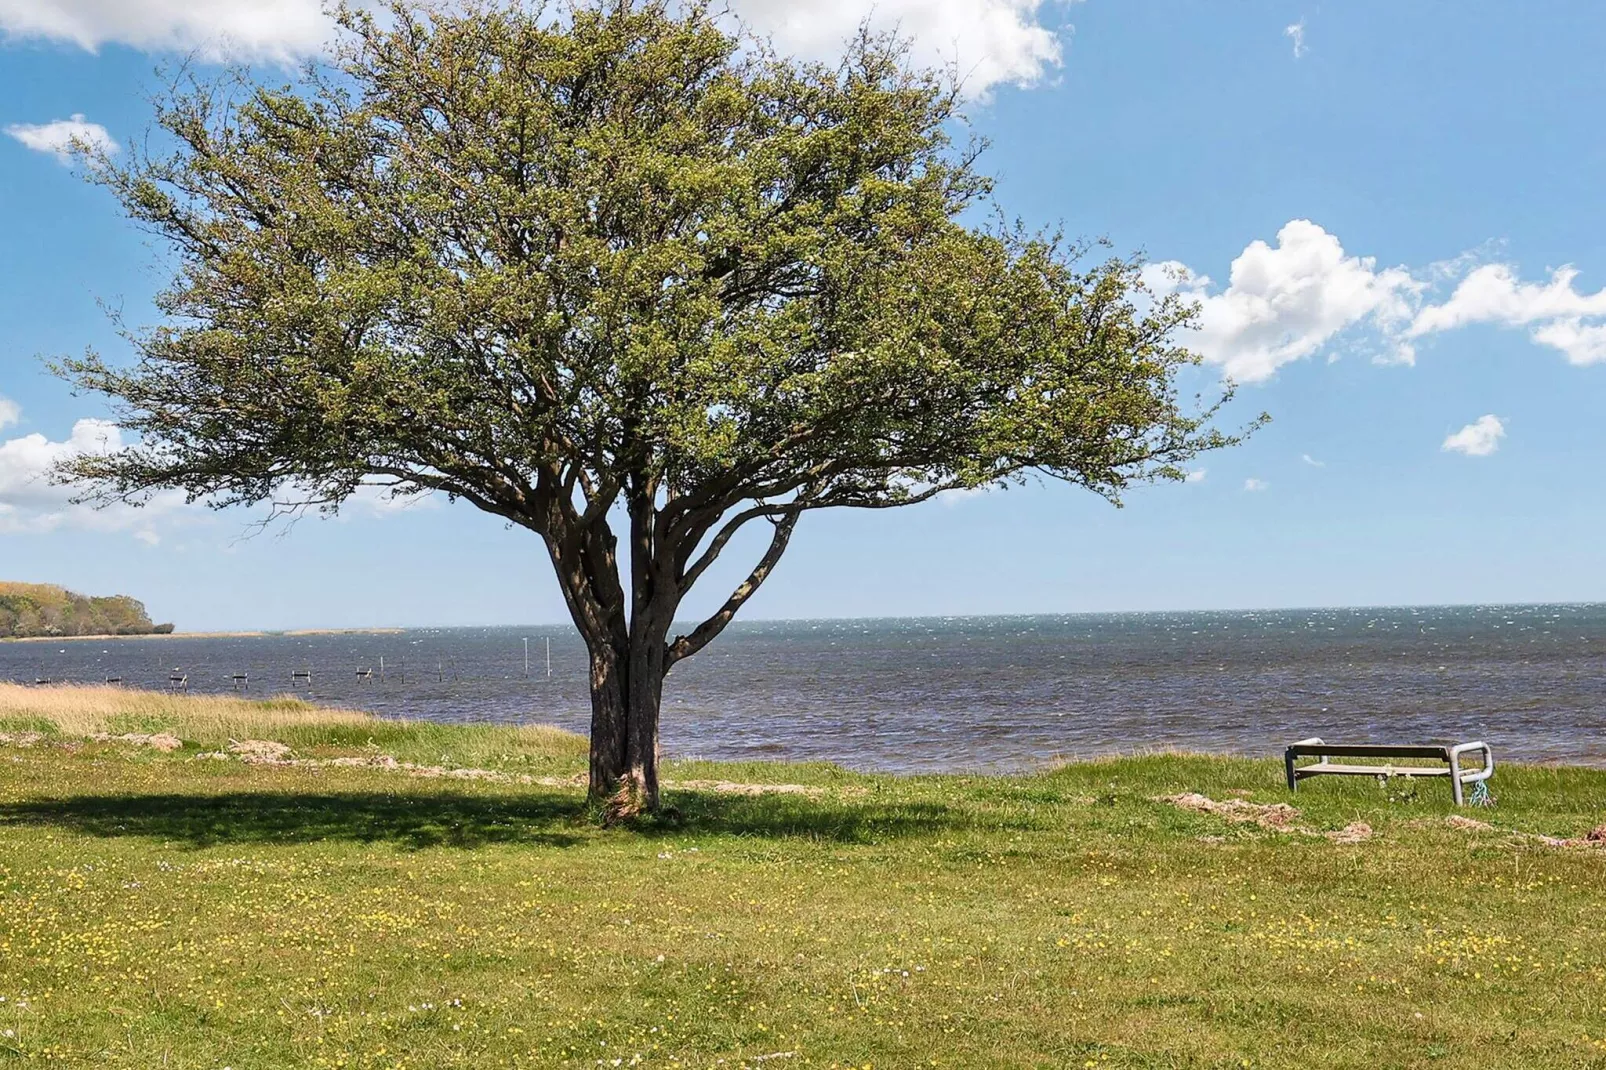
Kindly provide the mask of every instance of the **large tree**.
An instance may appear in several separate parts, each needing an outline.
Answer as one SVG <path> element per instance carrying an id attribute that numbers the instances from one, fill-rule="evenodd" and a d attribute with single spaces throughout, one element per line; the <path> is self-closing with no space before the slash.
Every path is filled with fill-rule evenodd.
<path id="1" fill-rule="evenodd" d="M 1144 291 L 1136 260 L 1087 261 L 1087 248 L 996 221 L 975 144 L 956 145 L 961 90 L 945 73 L 913 67 L 898 41 L 863 33 L 834 65 L 800 64 L 728 31 L 705 11 L 655 0 L 585 3 L 556 17 L 508 0 L 465 9 L 398 3 L 382 18 L 341 10 L 342 44 L 282 89 L 239 78 L 179 87 L 158 105 L 156 149 L 98 161 L 94 172 L 176 257 L 177 277 L 158 300 L 165 323 L 129 336 L 139 359 L 118 365 L 91 353 L 59 367 L 78 387 L 108 395 L 137 444 L 118 453 L 80 457 L 65 470 L 97 500 L 137 501 L 171 487 L 218 506 L 266 502 L 333 509 L 367 484 L 459 498 L 540 535 L 591 661 L 590 791 L 621 813 L 657 806 L 659 705 L 665 672 L 712 641 L 773 572 L 805 511 L 914 505 L 943 492 L 1044 475 L 1117 499 L 1135 481 L 1179 478 L 1181 461 L 1233 441 L 1212 425 L 1221 400 L 1178 397 L 1190 308 Z M 682 600 L 746 525 L 768 530 L 755 564 L 710 616 L 676 634 Z"/>

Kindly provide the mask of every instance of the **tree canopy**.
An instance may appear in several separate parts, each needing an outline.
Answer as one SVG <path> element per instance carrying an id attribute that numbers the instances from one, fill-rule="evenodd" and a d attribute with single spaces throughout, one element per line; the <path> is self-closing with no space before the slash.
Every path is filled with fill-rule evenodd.
<path id="1" fill-rule="evenodd" d="M 1235 441 L 1213 425 L 1220 402 L 1180 399 L 1176 376 L 1196 359 L 1184 345 L 1192 308 L 1145 292 L 1136 260 L 1090 256 L 1095 249 L 998 221 L 976 143 L 956 143 L 961 95 L 946 73 L 913 67 L 897 39 L 861 33 L 835 65 L 797 63 L 727 29 L 707 11 L 654 1 L 582 4 L 558 16 L 513 1 L 454 9 L 398 3 L 384 17 L 342 8 L 338 50 L 291 85 L 270 88 L 243 77 L 177 88 L 156 114 L 169 148 L 98 160 L 96 175 L 177 256 L 178 274 L 159 300 L 163 323 L 130 335 L 138 360 L 123 365 L 90 353 L 60 366 L 79 387 L 111 396 L 135 446 L 68 465 L 102 499 L 136 500 L 165 487 L 217 505 L 269 502 L 335 508 L 366 484 L 460 498 L 541 536 L 593 661 L 592 790 L 656 806 L 657 716 L 663 673 L 710 642 L 768 577 L 806 511 L 912 505 L 945 491 L 1042 476 L 1115 498 L 1136 482 L 1179 478 L 1188 458 Z M 768 523 L 769 545 L 712 617 L 674 632 L 680 602 L 742 527 Z"/>

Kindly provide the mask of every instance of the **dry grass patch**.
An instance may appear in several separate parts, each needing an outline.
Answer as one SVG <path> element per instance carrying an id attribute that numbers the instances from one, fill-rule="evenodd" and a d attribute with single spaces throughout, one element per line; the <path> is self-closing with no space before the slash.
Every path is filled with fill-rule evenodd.
<path id="1" fill-rule="evenodd" d="M 186 739 L 269 737 L 286 728 L 314 725 L 365 726 L 379 721 L 371 714 L 316 706 L 289 695 L 263 700 L 251 700 L 230 696 L 173 694 L 108 686 L 65 685 L 33 687 L 0 682 L 0 720 L 26 720 L 49 723 L 59 734 L 75 737 L 122 733 L 133 722 L 149 723 Z"/>

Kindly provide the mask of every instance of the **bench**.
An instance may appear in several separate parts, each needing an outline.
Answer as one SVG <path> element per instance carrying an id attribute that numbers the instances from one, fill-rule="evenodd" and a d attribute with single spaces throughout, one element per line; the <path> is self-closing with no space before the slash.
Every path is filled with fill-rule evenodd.
<path id="1" fill-rule="evenodd" d="M 1327 744 L 1322 739 L 1314 737 L 1296 742 L 1285 750 L 1285 766 L 1289 791 L 1297 791 L 1299 780 L 1318 775 L 1444 777 L 1449 778 L 1455 805 L 1465 805 L 1464 786 L 1488 780 L 1494 772 L 1493 752 L 1485 742 L 1477 741 L 1447 746 L 1425 745 L 1347 745 Z M 1427 759 L 1442 762 L 1444 766 L 1380 764 L 1337 764 L 1328 760 L 1332 757 L 1378 759 Z M 1474 752 L 1480 753 L 1481 767 L 1469 770 L 1463 767 L 1461 759 Z M 1312 764 L 1296 765 L 1297 759 L 1314 756 L 1320 760 Z"/>

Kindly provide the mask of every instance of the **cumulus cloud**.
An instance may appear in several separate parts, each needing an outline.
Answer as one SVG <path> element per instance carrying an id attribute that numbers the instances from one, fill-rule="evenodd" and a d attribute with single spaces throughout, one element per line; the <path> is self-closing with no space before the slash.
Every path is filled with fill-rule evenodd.
<path id="1" fill-rule="evenodd" d="M 1285 36 L 1291 38 L 1294 59 L 1298 59 L 1304 56 L 1308 50 L 1305 41 L 1305 23 L 1303 19 L 1285 28 Z"/>
<path id="2" fill-rule="evenodd" d="M 1251 383 L 1268 380 L 1284 365 L 1317 353 L 1340 333 L 1368 323 L 1383 341 L 1383 358 L 1410 363 L 1415 354 L 1404 335 L 1425 285 L 1401 267 L 1378 269 L 1374 258 L 1347 255 L 1337 237 L 1307 219 L 1287 222 L 1277 234 L 1275 247 L 1256 239 L 1232 262 L 1227 288 L 1211 294 L 1211 280 L 1174 261 L 1149 266 L 1144 279 L 1157 293 L 1177 292 L 1200 303 L 1199 332 L 1189 343 L 1207 362 L 1219 366 L 1230 379 Z"/>
<path id="3" fill-rule="evenodd" d="M 0 29 L 10 37 L 68 42 L 93 52 L 112 42 L 146 50 L 194 52 L 208 59 L 235 58 L 285 62 L 314 53 L 330 38 L 331 25 L 319 0 L 61 0 L 0 0 Z"/>
<path id="4" fill-rule="evenodd" d="M 0 430 L 15 424 L 20 420 L 21 411 L 19 406 L 14 402 L 0 395 Z"/>
<path id="5" fill-rule="evenodd" d="M 77 152 L 84 148 L 111 153 L 119 152 L 119 147 L 103 125 L 87 121 L 83 114 L 77 112 L 67 119 L 60 119 L 41 124 L 11 124 L 5 127 L 6 134 L 33 150 L 54 155 L 62 164 L 70 164 Z"/>
<path id="6" fill-rule="evenodd" d="M 1476 457 L 1486 456 L 1495 453 L 1506 433 L 1503 422 L 1494 414 L 1486 414 L 1446 438 L 1440 448 L 1445 451 L 1457 452 Z"/>
<path id="7" fill-rule="evenodd" d="M 1202 482 L 1206 479 L 1207 473 L 1207 469 L 1201 468 L 1186 471 L 1185 481 L 1189 483 L 1195 483 Z"/>
<path id="8" fill-rule="evenodd" d="M 1565 265 L 1542 281 L 1525 281 L 1511 263 L 1488 261 L 1490 246 L 1414 269 L 1403 266 L 1379 268 L 1375 258 L 1348 253 L 1336 236 L 1310 220 L 1295 219 L 1278 230 L 1275 246 L 1257 238 L 1232 261 L 1227 286 L 1218 288 L 1210 278 L 1175 260 L 1145 264 L 1141 280 L 1156 297 L 1176 294 L 1199 305 L 1198 330 L 1187 344 L 1227 377 L 1241 383 L 1265 383 L 1287 364 L 1324 352 L 1335 360 L 1341 343 L 1380 362 L 1414 364 L 1420 340 L 1477 324 L 1528 329 L 1534 343 L 1559 351 L 1572 365 L 1606 364 L 1606 289 L 1580 290 L 1578 269 Z"/>
<path id="9" fill-rule="evenodd" d="M 786 0 L 733 0 L 732 11 L 755 30 L 772 37 L 781 49 L 810 58 L 831 58 L 866 19 L 877 30 L 893 29 L 912 39 L 918 60 L 956 65 L 973 94 L 982 95 L 995 84 L 1034 84 L 1062 62 L 1061 36 L 1041 21 L 1045 0 L 831 0 L 803 7 Z M 31 0 L 0 0 L 0 30 L 12 37 L 66 41 L 92 51 L 112 42 L 148 50 L 195 52 L 208 59 L 241 58 L 287 62 L 319 52 L 333 32 L 321 0 Z"/>
<path id="10" fill-rule="evenodd" d="M 1606 289 L 1582 293 L 1574 286 L 1579 272 L 1569 265 L 1554 271 L 1547 282 L 1522 282 L 1511 264 L 1498 263 L 1479 266 L 1461 279 L 1446 302 L 1421 308 L 1409 330 L 1415 337 L 1477 324 L 1494 324 L 1513 327 L 1532 326 L 1531 336 L 1536 342 L 1561 351 L 1572 364 L 1583 365 L 1606 361 L 1606 321 Z"/>
<path id="11" fill-rule="evenodd" d="M 38 433 L 0 442 L 0 534 L 46 533 L 66 527 L 103 531 L 127 531 L 148 541 L 157 538 L 153 523 L 163 516 L 183 507 L 183 495 L 173 493 L 159 495 L 146 507 L 114 506 L 99 510 L 72 503 L 73 490 L 51 482 L 50 473 L 57 464 L 74 456 L 117 450 L 124 443 L 117 425 L 105 420 L 85 419 L 77 421 L 66 441 L 52 441 Z"/>
<path id="12" fill-rule="evenodd" d="M 927 63 L 955 65 L 972 93 L 979 95 L 998 84 L 1031 85 L 1062 63 L 1062 43 L 1057 33 L 1041 23 L 1042 0 L 831 0 L 803 6 L 789 0 L 734 0 L 733 11 L 757 31 L 771 36 L 781 49 L 807 58 L 828 58 L 840 53 L 841 45 L 867 18 L 874 29 L 894 30 L 912 40 L 916 58 Z"/>
<path id="13" fill-rule="evenodd" d="M 1258 478 L 1250 477 L 1245 480 L 1243 487 L 1244 491 L 1249 492 L 1261 492 L 1269 489 L 1269 483 Z"/>

